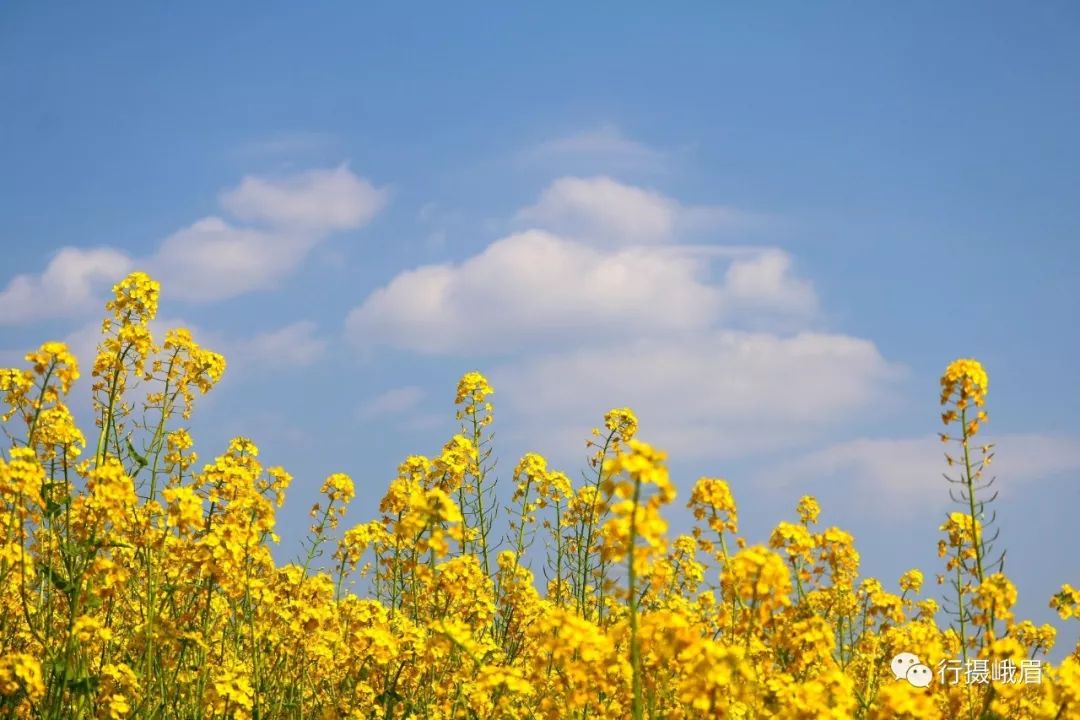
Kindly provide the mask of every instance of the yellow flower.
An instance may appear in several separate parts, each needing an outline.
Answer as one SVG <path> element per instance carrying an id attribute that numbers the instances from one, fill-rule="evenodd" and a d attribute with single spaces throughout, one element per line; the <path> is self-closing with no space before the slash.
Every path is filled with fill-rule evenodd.
<path id="1" fill-rule="evenodd" d="M 10 461 L 6 462 L 0 456 L 0 500 L 17 506 L 19 497 L 35 506 L 42 506 L 41 489 L 46 477 L 43 469 L 35 455 L 34 451 L 28 448 L 13 448 L 10 452 Z"/>
<path id="2" fill-rule="evenodd" d="M 984 404 L 988 385 L 988 376 L 981 363 L 973 359 L 957 359 L 950 364 L 941 378 L 941 404 L 944 405 L 954 400 L 958 408 L 963 409 L 970 403 L 980 406 Z"/>
<path id="3" fill-rule="evenodd" d="M 1063 584 L 1059 592 L 1052 597 L 1050 601 L 1050 608 L 1056 610 L 1061 618 L 1064 620 L 1075 617 L 1080 620 L 1080 589 L 1073 588 L 1070 584 Z"/>
<path id="4" fill-rule="evenodd" d="M 45 689 L 40 662 L 31 655 L 24 653 L 10 653 L 0 656 L 0 696 L 13 696 L 19 693 L 24 693 L 33 700 L 38 700 L 44 695 Z"/>
<path id="5" fill-rule="evenodd" d="M 1011 620 L 1012 616 L 1011 610 L 1017 601 L 1017 589 L 1003 573 L 996 573 L 988 576 L 974 591 L 973 604 L 983 612 L 973 615 L 973 619 L 976 623 L 989 624 L 991 616 L 1004 621 Z"/>
<path id="6" fill-rule="evenodd" d="M 156 317 L 160 292 L 160 284 L 142 272 L 133 272 L 113 287 L 114 298 L 106 306 L 107 310 L 111 311 L 119 322 L 136 322 L 145 323 Z"/>
<path id="7" fill-rule="evenodd" d="M 228 716 L 234 720 L 250 720 L 253 706 L 254 690 L 244 672 L 238 668 L 223 668 L 218 670 L 212 683 L 207 688 L 204 702 L 206 707 L 216 714 L 222 714 L 228 712 Z"/>
<path id="8" fill-rule="evenodd" d="M 14 368 L 1 368 L 0 373 L 0 391 L 4 396 L 4 401 L 8 406 L 8 410 L 0 415 L 0 422 L 8 422 L 19 410 L 27 411 L 30 393 L 34 386 L 34 377 L 30 372 Z M 30 422 L 29 414 L 26 421 Z"/>
<path id="9" fill-rule="evenodd" d="M 628 442 L 633 439 L 637 432 L 638 426 L 638 419 L 630 408 L 616 408 L 606 412 L 604 424 L 606 428 L 617 436 L 623 442 Z"/>
<path id="10" fill-rule="evenodd" d="M 797 511 L 803 524 L 808 525 L 817 524 L 820 513 L 820 507 L 816 499 L 812 496 L 807 495 L 801 498 L 798 505 Z"/>
<path id="11" fill-rule="evenodd" d="M 329 476 L 321 487 L 320 492 L 326 495 L 333 502 L 345 504 L 349 503 L 355 495 L 354 486 L 353 482 L 349 476 L 343 473 L 336 473 Z"/>
<path id="12" fill-rule="evenodd" d="M 168 504 L 168 517 L 171 525 L 183 533 L 196 529 L 200 529 L 204 523 L 204 515 L 203 500 L 196 493 L 193 487 L 182 487 L 168 488 L 163 491 L 163 496 Z"/>
<path id="13" fill-rule="evenodd" d="M 900 579 L 899 584 L 901 589 L 905 591 L 911 592 L 916 594 L 920 592 L 924 581 L 923 573 L 917 569 L 911 569 L 905 573 Z"/>
<path id="14" fill-rule="evenodd" d="M 441 454 L 431 462 L 430 479 L 446 492 L 456 491 L 463 483 L 466 475 L 477 473 L 479 458 L 477 449 L 471 440 L 463 435 L 457 434 L 448 442 L 444 446 Z"/>
<path id="15" fill-rule="evenodd" d="M 113 631 L 105 627 L 99 618 L 88 615 L 82 615 L 75 620 L 71 632 L 72 636 L 82 643 L 89 643 L 96 640 L 108 641 L 113 638 Z"/>
<path id="16" fill-rule="evenodd" d="M 792 581 L 789 570 L 781 557 L 762 546 L 751 546 L 738 552 L 721 574 L 721 583 L 726 595 L 758 610 L 760 616 L 765 617 L 773 611 L 791 604 Z"/>
<path id="17" fill-rule="evenodd" d="M 69 393 L 75 381 L 80 376 L 77 361 L 63 342 L 47 342 L 40 347 L 38 351 L 27 354 L 26 359 L 33 367 L 33 372 L 39 376 L 44 376 L 48 374 L 60 382 L 59 393 L 64 396 Z"/>
<path id="18" fill-rule="evenodd" d="M 698 480 L 693 489 L 688 506 L 693 510 L 694 517 L 699 520 L 708 518 L 708 525 L 719 535 L 725 531 L 737 532 L 738 528 L 737 511 L 733 497 L 727 482 L 723 479 L 707 477 L 703 477 Z"/>
<path id="19" fill-rule="evenodd" d="M 458 384 L 455 402 L 460 408 L 457 414 L 458 419 L 463 419 L 468 416 L 476 416 L 478 425 L 482 428 L 491 422 L 491 406 L 487 399 L 494 391 L 485 376 L 478 372 L 472 371 L 463 375 Z"/>
<path id="20" fill-rule="evenodd" d="M 1013 618 L 1018 589 L 1004 573 L 983 572 L 982 525 L 963 511 L 946 517 L 939 549 L 957 593 L 942 609 L 962 608 L 963 623 L 948 628 L 934 598 L 917 599 L 926 579 L 918 569 L 904 572 L 895 595 L 877 578 L 860 576 L 860 557 L 851 534 L 833 526 L 816 530 L 822 507 L 811 495 L 798 500 L 798 521 L 776 523 L 763 547 L 738 536 L 737 506 L 726 480 L 702 476 L 689 492 L 693 527 L 672 535 L 662 512 L 677 496 L 665 453 L 637 439 L 638 420 L 627 407 L 610 410 L 593 436 L 584 482 L 576 484 L 537 453 L 526 454 L 511 472 L 496 472 L 490 384 L 479 372 L 466 373 L 458 384 L 455 410 L 462 429 L 433 456 L 409 455 L 386 488 L 377 517 L 331 533 L 358 491 L 349 475 L 333 472 L 323 482 L 314 535 L 301 562 L 281 564 L 272 551 L 275 523 L 293 477 L 282 467 L 263 468 L 254 442 L 240 436 L 199 472 L 193 436 L 183 425 L 195 396 L 214 387 L 225 368 L 224 358 L 199 346 L 183 327 L 167 333 L 159 352 L 148 327 L 157 312 L 159 288 L 147 275 L 136 272 L 116 285 L 93 374 L 99 441 L 93 457 L 79 459 L 86 442 L 65 397 L 79 376 L 75 360 L 61 343 L 47 343 L 29 356 L 26 370 L 0 370 L 1 418 L 11 444 L 0 453 L 0 716 L 117 720 L 134 716 L 348 720 L 374 717 L 623 720 L 637 715 L 672 720 L 780 718 L 802 720 L 999 717 L 1020 720 L 1080 717 L 1080 646 L 1056 664 L 1045 659 L 1057 639 L 1056 627 Z M 966 445 L 985 420 L 986 371 L 974 360 L 958 360 L 942 377 L 942 418 L 951 434 L 989 463 L 991 445 Z M 975 688 L 938 680 L 921 689 L 892 674 L 889 660 L 898 652 L 911 652 L 931 668 L 963 658 L 1000 675 Z M 1049 603 L 1063 619 L 1080 618 L 1080 589 L 1064 584 Z M 1039 659 L 1042 682 L 1008 682 L 1004 668 L 1031 672 Z M 142 381 L 152 388 L 139 414 L 127 392 Z"/>
<path id="21" fill-rule="evenodd" d="M 206 394 L 221 380 L 226 368 L 225 358 L 220 354 L 204 349 L 195 342 L 190 331 L 185 328 L 177 328 L 167 332 L 162 348 L 167 355 L 167 359 L 154 361 L 153 374 L 165 389 L 163 393 L 151 395 L 147 400 L 152 404 L 166 409 L 170 408 L 175 396 L 179 395 L 183 401 L 182 416 L 190 419 L 196 390 L 201 394 Z"/>
<path id="22" fill-rule="evenodd" d="M 54 406 L 40 412 L 34 435 L 35 444 L 41 448 L 41 460 L 47 461 L 57 457 L 57 448 L 66 461 L 72 462 L 80 456 L 86 445 L 86 440 L 67 406 L 59 402 Z"/>

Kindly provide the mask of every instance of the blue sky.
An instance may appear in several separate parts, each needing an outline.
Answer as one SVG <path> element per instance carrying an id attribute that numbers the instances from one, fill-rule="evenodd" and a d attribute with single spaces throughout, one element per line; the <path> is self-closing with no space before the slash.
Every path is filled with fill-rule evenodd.
<path id="1" fill-rule="evenodd" d="M 1063 582 L 1080 583 L 1075 510 L 1080 506 L 1080 396 L 1075 379 L 1080 166 L 1079 11 L 1074 3 L 832 4 L 686 4 L 677 9 L 621 3 L 530 8 L 344 3 L 22 4 L 0 9 L 0 212 L 0 364 L 46 339 L 65 338 L 86 356 L 109 284 L 132 268 L 148 269 L 164 281 L 163 321 L 185 323 L 232 361 L 229 376 L 203 404 L 194 426 L 203 458 L 218 454 L 231 434 L 250 435 L 297 478 L 282 520 L 283 548 L 295 549 L 322 477 L 335 470 L 351 473 L 361 490 L 349 520 L 366 520 L 405 454 L 434 453 L 455 429 L 451 405 L 457 376 L 476 367 L 493 378 L 503 467 L 535 449 L 572 474 L 583 465 L 583 439 L 611 405 L 631 405 L 642 415 L 642 437 L 668 449 L 682 497 L 702 473 L 730 479 L 751 541 L 761 541 L 804 492 L 821 496 L 825 521 L 854 532 L 868 572 L 891 582 L 910 566 L 937 573 L 936 530 L 948 505 L 938 431 L 937 376 L 953 357 L 978 356 L 991 375 L 987 439 L 998 442 L 999 516 L 1023 615 L 1049 621 L 1048 598 Z"/>

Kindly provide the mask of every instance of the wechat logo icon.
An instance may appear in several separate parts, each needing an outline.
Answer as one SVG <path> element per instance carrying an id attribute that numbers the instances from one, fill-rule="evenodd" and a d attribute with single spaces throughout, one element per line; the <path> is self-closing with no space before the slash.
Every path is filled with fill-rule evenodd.
<path id="1" fill-rule="evenodd" d="M 915 654 L 903 652 L 896 655 L 891 661 L 890 666 L 895 678 L 905 680 L 914 687 L 921 688 L 928 687 L 932 680 L 933 674 L 930 668 L 921 662 Z"/>

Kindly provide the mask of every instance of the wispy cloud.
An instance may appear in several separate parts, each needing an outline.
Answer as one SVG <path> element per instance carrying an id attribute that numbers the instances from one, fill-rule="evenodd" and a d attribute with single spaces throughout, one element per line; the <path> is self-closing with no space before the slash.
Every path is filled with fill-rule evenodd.
<path id="1" fill-rule="evenodd" d="M 843 488 L 847 495 L 855 497 L 860 506 L 881 513 L 913 513 L 944 509 L 950 501 L 943 473 L 951 471 L 944 459 L 944 447 L 936 435 L 907 438 L 862 438 L 841 442 L 768 468 L 761 475 L 759 483 L 779 488 L 823 483 Z M 996 446 L 993 463 L 986 468 L 986 478 L 997 476 L 994 489 L 1006 496 L 1066 472 L 1080 472 L 1080 438 L 1060 435 L 1037 434 L 1007 434 L 985 438 Z M 951 470 L 952 477 L 958 477 L 955 465 Z"/>
<path id="2" fill-rule="evenodd" d="M 21 324 L 83 312 L 88 305 L 93 305 L 97 292 L 103 285 L 123 275 L 132 267 L 133 260 L 120 251 L 109 248 L 82 249 L 74 247 L 65 247 L 53 255 L 41 274 L 21 274 L 14 277 L 0 293 L 0 325 Z"/>
<path id="3" fill-rule="evenodd" d="M 264 158 L 288 161 L 307 158 L 308 156 L 333 150 L 338 141 L 334 134 L 309 131 L 289 131 L 272 134 L 246 142 L 236 147 L 233 154 L 246 161 Z"/>
<path id="4" fill-rule="evenodd" d="M 231 361 L 256 371 L 260 370 L 307 367 L 314 365 L 324 356 L 328 346 L 327 340 L 319 335 L 316 323 L 309 321 L 300 321 L 246 337 L 225 346 L 225 350 Z"/>
<path id="5" fill-rule="evenodd" d="M 221 195 L 221 207 L 236 220 L 213 216 L 204 217 L 168 236 L 149 256 L 135 257 L 124 251 L 109 247 L 89 248 L 65 247 L 58 251 L 40 274 L 23 274 L 12 278 L 0 293 L 0 325 L 22 324 L 48 318 L 84 315 L 98 310 L 104 289 L 135 267 L 146 269 L 167 284 L 171 296 L 192 301 L 219 300 L 270 287 L 296 269 L 318 245 L 334 233 L 364 226 L 387 204 L 388 191 L 376 187 L 343 165 L 277 177 L 249 176 Z"/>
<path id="6" fill-rule="evenodd" d="M 541 142 L 526 149 L 521 155 L 522 161 L 527 163 L 560 166 L 579 163 L 587 163 L 597 167 L 607 167 L 613 170 L 645 169 L 655 171 L 664 169 L 671 160 L 671 153 L 655 148 L 626 136 L 615 124 L 605 124 Z"/>
<path id="7" fill-rule="evenodd" d="M 436 202 L 428 202 L 423 204 L 418 212 L 418 220 L 426 227 L 426 235 L 424 239 L 424 246 L 431 251 L 437 251 L 445 249 L 452 234 L 461 229 L 464 219 L 460 211 L 449 209 Z"/>
<path id="8" fill-rule="evenodd" d="M 742 230 L 760 222 L 760 217 L 733 208 L 718 206 L 687 206 L 657 191 L 622 183 L 606 176 L 578 177 L 569 176 L 557 179 L 544 190 L 536 203 L 519 211 L 516 218 L 520 224 L 552 230 L 596 244 L 627 245 L 669 243 L 678 239 L 685 240 L 688 235 L 722 231 Z"/>
<path id="9" fill-rule="evenodd" d="M 359 417 L 363 419 L 371 419 L 378 418 L 388 415 L 399 415 L 415 408 L 424 397 L 424 391 L 418 386 L 406 386 L 389 390 L 365 402 L 357 411 Z"/>
<path id="10" fill-rule="evenodd" d="M 245 176 L 238 187 L 220 194 L 221 206 L 238 219 L 296 233 L 311 233 L 317 235 L 359 227 L 366 224 L 387 204 L 388 191 L 374 187 L 369 181 L 355 175 L 345 164 L 333 169 L 320 169 L 278 178 Z"/>
<path id="11" fill-rule="evenodd" d="M 335 232 L 363 227 L 387 204 L 387 194 L 342 165 L 334 169 L 309 171 L 279 178 L 248 176 L 235 188 L 220 195 L 222 207 L 247 224 L 240 225 L 215 217 L 204 218 L 166 239 L 155 255 L 145 262 L 151 272 L 167 283 L 175 297 L 195 301 L 213 301 L 271 287 L 298 267 L 314 248 Z"/>
<path id="12" fill-rule="evenodd" d="M 641 436 L 683 458 L 726 458 L 743 457 L 814 442 L 858 412 L 891 399 L 904 368 L 885 359 L 872 341 L 839 334 L 801 333 L 792 336 L 711 328 L 661 341 L 648 332 L 634 340 L 593 345 L 583 349 L 545 353 L 495 367 L 491 374 L 495 387 L 521 425 L 522 436 L 544 436 L 548 426 L 566 430 L 554 440 L 562 447 L 576 447 L 610 407 L 630 406 L 641 418 Z"/>

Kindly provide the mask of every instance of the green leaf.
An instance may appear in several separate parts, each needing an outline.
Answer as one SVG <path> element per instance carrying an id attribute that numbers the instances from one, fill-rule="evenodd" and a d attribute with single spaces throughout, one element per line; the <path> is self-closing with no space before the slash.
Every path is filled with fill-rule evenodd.
<path id="1" fill-rule="evenodd" d="M 74 589 L 73 583 L 68 579 L 63 577 L 54 569 L 49 565 L 39 562 L 38 567 L 40 572 L 62 593 L 70 597 Z"/>
<path id="2" fill-rule="evenodd" d="M 49 498 L 46 503 L 44 510 L 44 516 L 50 519 L 60 514 L 64 509 L 64 504 L 55 501 Z"/>
<path id="3" fill-rule="evenodd" d="M 125 437 L 125 442 L 128 453 L 136 462 L 139 468 L 143 468 L 148 465 L 148 461 L 146 457 L 138 453 L 135 448 L 129 437 Z"/>
<path id="4" fill-rule="evenodd" d="M 65 684 L 72 693 L 83 695 L 94 694 L 98 688 L 99 682 L 98 677 L 88 676 L 68 680 Z"/>
<path id="5" fill-rule="evenodd" d="M 67 666 L 66 661 L 62 658 L 55 658 L 51 664 L 52 674 L 62 679 L 67 678 Z"/>

